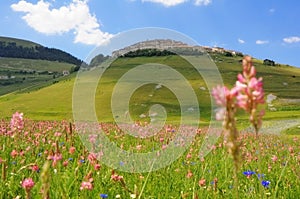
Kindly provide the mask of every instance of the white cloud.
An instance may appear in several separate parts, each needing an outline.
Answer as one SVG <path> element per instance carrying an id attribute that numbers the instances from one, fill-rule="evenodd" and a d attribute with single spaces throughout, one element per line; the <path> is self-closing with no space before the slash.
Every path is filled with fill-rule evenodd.
<path id="1" fill-rule="evenodd" d="M 158 3 L 162 4 L 167 7 L 174 6 L 181 4 L 187 1 L 188 0 L 142 0 L 142 2 L 149 2 Z"/>
<path id="2" fill-rule="evenodd" d="M 204 5 L 205 6 L 209 5 L 211 2 L 212 4 L 212 0 L 195 0 L 195 5 L 200 6 Z"/>
<path id="3" fill-rule="evenodd" d="M 92 15 L 87 4 L 87 0 L 73 0 L 69 5 L 61 7 L 57 9 L 53 8 L 53 9 L 50 8 L 51 4 L 42 0 L 41 0 L 34 4 L 22 0 L 17 3 L 10 5 L 12 9 L 17 12 L 22 12 L 27 13 L 22 17 L 26 22 L 27 24 L 35 30 L 41 33 L 49 35 L 54 34 L 62 34 L 73 30 L 75 35 L 74 43 L 81 43 L 91 45 L 102 45 L 108 42 L 113 35 L 100 30 L 100 26 L 95 15 Z"/>
<path id="4" fill-rule="evenodd" d="M 295 43 L 300 42 L 300 37 L 294 36 L 290 37 L 288 37 L 283 39 L 284 42 L 287 43 Z"/>
<path id="5" fill-rule="evenodd" d="M 244 44 L 246 42 L 244 40 L 240 39 L 238 39 L 238 41 L 240 44 Z"/>
<path id="6" fill-rule="evenodd" d="M 142 2 L 147 2 L 158 3 L 162 4 L 167 7 L 175 6 L 189 1 L 190 0 L 142 0 Z M 213 1 L 211 0 L 194 0 L 195 5 L 200 6 L 205 5 L 205 6 L 211 3 Z"/>
<path id="7" fill-rule="evenodd" d="M 267 44 L 270 42 L 266 40 L 258 40 L 257 39 L 256 44 L 260 45 Z"/>

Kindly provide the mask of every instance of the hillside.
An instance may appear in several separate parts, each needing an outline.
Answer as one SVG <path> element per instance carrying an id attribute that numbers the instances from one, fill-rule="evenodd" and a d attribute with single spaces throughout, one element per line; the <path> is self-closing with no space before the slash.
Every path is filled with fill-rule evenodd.
<path id="1" fill-rule="evenodd" d="M 204 122 L 209 120 L 210 116 L 210 100 L 206 85 L 201 76 L 197 74 L 191 66 L 179 57 L 175 55 L 168 55 L 170 56 L 148 57 L 118 58 L 115 62 L 111 64 L 101 79 L 101 87 L 98 86 L 95 98 L 96 100 L 96 111 L 100 121 L 113 121 L 110 102 L 112 89 L 122 74 L 138 65 L 146 63 L 159 63 L 171 66 L 188 79 L 195 91 L 200 103 L 201 119 Z M 0 108 L 0 116 L 9 118 L 13 112 L 18 111 L 24 112 L 27 117 L 38 120 L 49 120 L 72 119 L 72 93 L 74 84 L 75 76 L 74 76 L 50 86 L 28 92 L 12 94 L 0 97 L 0 107 L 5 107 L 7 108 Z M 300 69 L 293 67 L 282 65 L 272 66 L 264 65 L 262 60 L 254 60 L 258 75 L 264 77 L 264 88 L 266 93 L 266 97 L 271 94 L 277 98 L 272 101 L 271 99 L 266 106 L 267 113 L 265 117 L 268 120 L 287 118 L 300 118 L 300 94 L 299 90 L 300 82 Z M 180 116 L 179 105 L 177 100 L 173 93 L 165 87 L 158 89 L 156 84 L 148 84 L 138 89 L 133 95 L 130 102 L 130 109 L 131 113 L 135 119 L 143 119 L 145 114 L 147 120 L 148 109 L 151 105 L 159 103 L 166 107 L 168 114 L 168 118 L 175 121 Z M 214 60 L 220 71 L 225 84 L 230 86 L 235 82 L 237 74 L 241 71 L 240 56 L 227 56 L 221 53 L 211 53 L 212 60 Z"/>
<path id="2" fill-rule="evenodd" d="M 0 37 L 0 96 L 11 92 L 20 91 L 24 89 L 46 86 L 50 84 L 58 82 L 64 76 L 69 74 L 78 70 L 82 62 L 82 61 L 66 52 L 56 49 L 48 48 L 33 42 L 24 40 L 6 37 Z"/>
<path id="3" fill-rule="evenodd" d="M 33 59 L 43 60 L 54 61 L 63 62 L 76 65 L 76 66 L 80 66 L 83 62 L 70 54 L 58 49 L 45 47 L 41 45 L 28 41 L 11 38 L 4 37 L 0 37 L 0 57 L 16 58 Z"/>

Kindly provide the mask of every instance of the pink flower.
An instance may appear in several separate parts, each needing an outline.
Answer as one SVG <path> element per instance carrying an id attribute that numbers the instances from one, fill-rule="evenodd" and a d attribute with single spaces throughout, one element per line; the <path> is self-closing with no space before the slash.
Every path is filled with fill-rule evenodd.
<path id="1" fill-rule="evenodd" d="M 68 166 L 68 160 L 65 160 L 63 163 L 63 165 L 64 167 Z"/>
<path id="2" fill-rule="evenodd" d="M 93 184 L 92 183 L 88 181 L 89 182 L 84 181 L 81 183 L 80 190 L 86 190 L 84 189 L 88 190 L 92 190 L 93 188 Z"/>
<path id="3" fill-rule="evenodd" d="M 88 160 L 89 160 L 91 164 L 94 164 L 97 159 L 96 154 L 94 153 L 90 153 L 88 156 Z"/>
<path id="4" fill-rule="evenodd" d="M 278 159 L 279 158 L 275 155 L 273 155 L 271 159 L 273 162 L 276 162 Z"/>
<path id="5" fill-rule="evenodd" d="M 206 180 L 204 179 L 200 179 L 198 183 L 200 187 L 202 187 L 206 185 Z"/>
<path id="6" fill-rule="evenodd" d="M 10 155 L 14 158 L 17 156 L 18 156 L 19 153 L 14 149 L 11 153 Z"/>
<path id="7" fill-rule="evenodd" d="M 22 186 L 26 191 L 30 191 L 33 187 L 35 184 L 33 180 L 31 179 L 33 178 L 27 178 L 22 181 Z"/>
<path id="8" fill-rule="evenodd" d="M 55 137 L 59 137 L 63 134 L 59 132 L 55 132 L 54 135 Z"/>
<path id="9" fill-rule="evenodd" d="M 56 166 L 57 162 L 62 159 L 62 154 L 58 153 L 57 153 L 55 154 L 53 155 L 55 156 L 51 156 L 52 161 L 53 159 L 52 165 L 53 167 Z"/>
<path id="10" fill-rule="evenodd" d="M 191 153 L 188 153 L 186 157 L 188 159 L 192 158 L 192 157 Z"/>
<path id="11" fill-rule="evenodd" d="M 21 130 L 24 128 L 23 113 L 15 112 L 17 113 L 14 113 L 11 119 L 10 126 L 12 131 Z"/>
<path id="12" fill-rule="evenodd" d="M 123 176 L 121 176 L 115 173 L 114 169 L 112 172 L 111 179 L 114 181 L 122 181 L 123 180 Z"/>
<path id="13" fill-rule="evenodd" d="M 94 168 L 96 171 L 100 169 L 101 167 L 101 165 L 100 164 L 96 164 L 95 163 Z"/>
<path id="14" fill-rule="evenodd" d="M 34 165 L 31 167 L 32 171 L 39 171 L 39 169 L 38 165 Z"/>
<path id="15" fill-rule="evenodd" d="M 76 151 L 76 148 L 73 146 L 69 148 L 69 153 L 72 154 Z"/>
<path id="16" fill-rule="evenodd" d="M 187 178 L 191 178 L 193 175 L 193 173 L 189 170 L 186 176 Z"/>

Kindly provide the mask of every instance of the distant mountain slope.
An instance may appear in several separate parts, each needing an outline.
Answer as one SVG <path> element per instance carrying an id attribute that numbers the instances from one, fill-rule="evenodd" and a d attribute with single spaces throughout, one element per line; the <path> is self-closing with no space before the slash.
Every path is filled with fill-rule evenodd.
<path id="1" fill-rule="evenodd" d="M 52 61 L 56 61 L 63 62 L 76 65 L 76 66 L 80 66 L 82 63 L 82 61 L 75 57 L 70 54 L 58 49 L 45 47 L 43 46 L 29 41 L 12 38 L 6 37 L 0 37 L 0 57 L 18 58 L 31 59 L 35 59 Z"/>

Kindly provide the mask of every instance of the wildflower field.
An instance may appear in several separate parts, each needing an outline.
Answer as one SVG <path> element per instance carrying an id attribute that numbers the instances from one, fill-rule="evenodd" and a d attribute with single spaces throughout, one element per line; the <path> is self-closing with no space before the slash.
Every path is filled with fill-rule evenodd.
<path id="1" fill-rule="evenodd" d="M 91 153 L 85 149 L 74 126 L 66 121 L 39 122 L 24 119 L 22 114 L 15 113 L 10 121 L 1 121 L 0 140 L 0 163 L 1 167 L 0 198 L 119 198 L 234 198 L 236 189 L 240 198 L 257 198 L 261 197 L 282 198 L 298 198 L 300 191 L 299 181 L 300 173 L 300 146 L 298 137 L 273 135 L 261 133 L 256 139 L 255 133 L 245 133 L 239 135 L 241 157 L 238 175 L 238 187 L 234 187 L 233 176 L 233 163 L 232 158 L 227 149 L 226 142 L 221 135 L 217 142 L 210 146 L 211 152 L 203 157 L 198 153 L 206 134 L 206 128 L 198 129 L 196 136 L 189 148 L 184 155 L 168 166 L 157 171 L 142 173 L 127 173 L 112 169 L 101 163 L 101 154 Z M 167 126 L 160 132 L 153 137 L 149 138 L 132 139 L 124 134 L 115 126 L 111 124 L 99 124 L 109 138 L 114 139 L 116 143 L 125 149 L 134 152 L 143 152 L 151 150 L 154 146 L 163 150 L 164 147 L 176 132 L 176 126 Z M 130 163 L 131 159 L 120 162 L 120 167 Z M 90 143 L 94 138 L 90 137 Z"/>
<path id="2" fill-rule="evenodd" d="M 15 112 L 10 119 L 4 119 L 0 121 L 0 163 L 1 169 L 0 198 L 84 198 L 209 198 L 298 198 L 300 193 L 300 147 L 298 134 L 293 135 L 264 133 L 262 127 L 262 118 L 264 114 L 264 94 L 262 78 L 256 78 L 256 71 L 249 56 L 243 59 L 243 72 L 239 74 L 235 86 L 231 89 L 219 86 L 213 89 L 212 94 L 219 108 L 216 112 L 216 119 L 223 122 L 223 129 L 218 129 L 211 135 L 209 126 L 198 127 L 194 128 L 187 126 L 183 128 L 177 124 L 167 123 L 160 130 L 152 129 L 156 133 L 140 131 L 146 125 L 143 121 L 127 126 L 125 132 L 121 126 L 106 122 L 94 124 L 97 129 L 102 129 L 100 135 L 97 130 L 90 133 L 88 124 L 78 125 L 67 120 L 57 121 L 35 121 L 26 119 L 26 114 Z M 240 132 L 237 126 L 237 112 L 243 110 L 249 117 L 249 122 L 255 128 L 253 132 Z M 152 165 L 147 162 L 138 161 L 122 154 L 154 154 Z M 106 149 L 104 136 L 121 150 L 117 158 L 113 156 L 113 152 Z M 154 167 L 154 162 L 161 157 L 173 160 L 161 168 Z M 165 157 L 170 148 L 184 153 L 176 157 Z M 117 163 L 113 167 L 106 164 L 106 159 L 117 159 Z M 136 136 L 128 135 L 128 132 L 137 132 Z M 191 133 L 193 139 L 188 143 Z M 142 165 L 145 170 L 138 170 Z M 207 140 L 211 138 L 212 142 Z"/>

